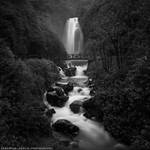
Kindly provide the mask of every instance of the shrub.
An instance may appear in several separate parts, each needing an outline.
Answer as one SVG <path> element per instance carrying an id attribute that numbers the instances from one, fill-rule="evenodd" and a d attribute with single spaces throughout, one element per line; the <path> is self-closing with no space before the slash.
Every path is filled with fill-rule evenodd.
<path id="1" fill-rule="evenodd" d="M 14 147 L 18 147 L 23 146 L 27 147 L 34 146 L 38 146 L 39 142 L 38 142 L 40 138 L 45 137 L 52 137 L 50 123 L 48 119 L 44 117 L 44 113 L 45 107 L 43 103 L 43 94 L 46 89 L 46 87 L 51 85 L 58 78 L 58 74 L 56 66 L 50 61 L 42 59 L 43 60 L 37 59 L 32 59 L 24 61 L 20 59 L 15 59 L 13 54 L 8 48 L 4 46 L 3 48 L 0 48 L 0 66 L 4 67 L 1 69 L 0 84 L 1 91 L 0 96 L 0 121 L 1 119 L 0 126 L 0 146 L 9 147 L 9 146 Z"/>
<path id="2" fill-rule="evenodd" d="M 113 74 L 109 77 L 105 79 L 105 88 L 98 89 L 95 98 L 95 102 L 98 107 L 102 110 L 104 115 L 103 120 L 104 125 L 107 131 L 115 138 L 120 142 L 132 146 L 132 150 L 136 147 L 140 147 L 144 150 L 148 150 L 149 148 L 150 140 L 149 135 L 150 137 L 150 121 L 149 116 L 150 100 L 149 96 L 150 84 L 150 66 L 149 59 L 145 60 L 144 58 L 140 58 L 136 62 L 128 72 L 122 76 L 121 72 Z"/>

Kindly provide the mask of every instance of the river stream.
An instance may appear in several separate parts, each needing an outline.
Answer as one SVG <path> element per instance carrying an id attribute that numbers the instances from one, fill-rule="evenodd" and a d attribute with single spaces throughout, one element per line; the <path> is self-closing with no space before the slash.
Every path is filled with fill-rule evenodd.
<path id="1" fill-rule="evenodd" d="M 79 114 L 78 112 L 78 114 L 73 113 L 70 109 L 69 105 L 76 100 L 85 101 L 91 97 L 90 94 L 90 88 L 85 84 L 88 79 L 88 77 L 83 73 L 85 72 L 87 68 L 87 64 L 80 66 L 76 66 L 76 75 L 72 77 L 67 77 L 63 75 L 62 80 L 60 81 L 63 85 L 64 84 L 69 81 L 71 81 L 75 83 L 74 89 L 69 94 L 69 99 L 66 103 L 64 107 L 61 108 L 57 107 L 53 107 L 48 104 L 48 102 L 45 103 L 50 107 L 48 108 L 54 108 L 56 112 L 57 113 L 53 114 L 52 121 L 52 123 L 60 119 L 64 119 L 68 120 L 80 128 L 80 132 L 78 136 L 74 139 L 78 141 L 79 141 L 79 146 L 80 150 L 114 150 L 114 145 L 116 144 L 114 141 L 106 131 L 105 131 L 103 126 L 97 122 L 93 120 L 88 119 L 83 115 L 84 111 L 81 107 Z"/>

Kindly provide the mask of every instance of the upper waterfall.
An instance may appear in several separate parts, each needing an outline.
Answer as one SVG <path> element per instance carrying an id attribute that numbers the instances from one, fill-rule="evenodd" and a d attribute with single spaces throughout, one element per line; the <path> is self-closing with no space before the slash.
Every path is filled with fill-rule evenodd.
<path id="1" fill-rule="evenodd" d="M 67 20 L 65 27 L 65 29 L 63 38 L 63 42 L 65 47 L 68 54 L 77 54 L 81 53 L 82 48 L 83 44 L 83 35 L 79 22 L 77 17 L 73 18 L 71 18 Z"/>

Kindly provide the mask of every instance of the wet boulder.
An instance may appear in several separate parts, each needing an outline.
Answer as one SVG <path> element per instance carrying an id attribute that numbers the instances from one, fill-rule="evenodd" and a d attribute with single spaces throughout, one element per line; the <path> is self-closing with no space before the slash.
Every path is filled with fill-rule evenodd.
<path id="1" fill-rule="evenodd" d="M 97 93 L 96 92 L 94 88 L 93 87 L 90 91 L 90 95 L 93 96 Z"/>
<path id="2" fill-rule="evenodd" d="M 82 90 L 82 88 L 79 88 L 78 91 L 79 94 Z"/>
<path id="3" fill-rule="evenodd" d="M 56 85 L 62 88 L 63 88 L 64 92 L 67 94 L 72 91 L 74 86 L 72 82 L 69 82 L 65 84 L 60 82 L 57 82 Z"/>
<path id="4" fill-rule="evenodd" d="M 48 92 L 47 92 L 46 96 L 48 103 L 52 106 L 59 107 L 63 107 L 67 101 L 69 97 L 65 94 L 63 89 L 58 87 L 54 87 L 54 91 Z"/>
<path id="5" fill-rule="evenodd" d="M 56 92 L 57 94 L 57 95 L 61 96 L 65 94 L 65 93 L 63 88 L 56 85 L 55 87 L 55 85 L 50 87 L 49 87 L 47 91 L 48 92 Z"/>
<path id="6" fill-rule="evenodd" d="M 66 69 L 64 71 L 66 76 L 75 76 L 76 71 L 76 67 L 72 67 L 68 68 L 64 68 Z"/>
<path id="7" fill-rule="evenodd" d="M 48 117 L 53 117 L 51 116 L 57 112 L 52 108 L 53 109 L 46 109 L 45 111 L 45 115 Z"/>
<path id="8" fill-rule="evenodd" d="M 87 112 L 82 115 L 89 119 L 92 119 L 93 115 Z"/>
<path id="9" fill-rule="evenodd" d="M 103 112 L 99 106 L 97 104 L 94 98 L 92 98 L 86 101 L 84 101 L 82 106 L 85 110 L 85 112 L 84 116 L 90 119 L 95 118 L 100 121 L 103 121 L 103 116 L 104 116 Z"/>
<path id="10" fill-rule="evenodd" d="M 89 110 L 94 108 L 94 102 L 95 104 L 94 99 L 95 98 L 91 98 L 83 102 L 83 108 L 85 108 L 85 110 Z"/>
<path id="11" fill-rule="evenodd" d="M 74 102 L 70 104 L 70 108 L 72 112 L 77 113 L 81 112 L 80 111 L 81 105 L 82 107 L 82 102 L 80 101 L 74 101 Z"/>
<path id="12" fill-rule="evenodd" d="M 73 90 L 73 86 L 74 87 L 72 82 L 68 82 L 68 83 L 64 88 L 65 93 L 67 93 L 67 94 Z"/>
<path id="13" fill-rule="evenodd" d="M 55 85 L 54 90 L 55 90 L 57 95 L 60 96 L 64 96 L 65 94 L 64 89 L 60 87 L 56 86 Z"/>
<path id="14" fill-rule="evenodd" d="M 61 120 L 57 120 L 53 125 L 52 123 L 52 128 L 57 132 L 59 132 L 67 136 L 75 137 L 76 136 L 79 134 L 79 128 L 75 125 L 70 122 L 70 121 L 63 119 L 59 119 Z"/>

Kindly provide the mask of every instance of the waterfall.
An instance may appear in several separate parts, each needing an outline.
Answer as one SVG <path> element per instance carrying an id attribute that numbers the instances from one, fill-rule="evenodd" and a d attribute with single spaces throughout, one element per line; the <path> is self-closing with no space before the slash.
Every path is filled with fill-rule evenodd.
<path id="1" fill-rule="evenodd" d="M 76 66 L 76 76 L 84 76 L 84 71 L 88 70 L 87 69 L 87 65 L 84 65 L 80 66 Z"/>
<path id="2" fill-rule="evenodd" d="M 71 18 L 67 20 L 64 33 L 63 40 L 64 45 L 68 54 L 77 54 L 81 53 L 82 48 L 83 44 L 83 35 L 79 22 L 77 17 L 73 18 Z"/>
<path id="3" fill-rule="evenodd" d="M 51 125 L 52 124 L 61 119 L 63 119 L 69 121 L 80 129 L 79 135 L 72 140 L 76 140 L 80 150 L 118 150 L 114 148 L 114 147 L 116 143 L 112 138 L 105 130 L 103 126 L 95 120 L 86 118 L 85 111 L 83 107 L 85 101 L 93 97 L 90 94 L 91 90 L 87 83 L 88 83 L 88 77 L 85 73 L 87 69 L 88 65 L 88 60 L 69 60 L 65 62 L 67 63 L 68 68 L 75 67 L 76 67 L 76 72 L 75 76 L 69 77 L 65 76 L 63 71 L 59 66 L 59 71 L 62 78 L 59 82 L 59 85 L 68 85 L 68 82 L 72 82 L 74 85 L 73 90 L 68 93 L 69 100 L 68 98 L 68 100 L 63 107 L 55 107 L 50 105 L 47 100 L 46 97 L 47 91 L 44 95 L 44 100 L 43 98 L 44 103 L 49 109 L 53 108 L 54 109 L 56 113 L 52 115 L 51 122 L 52 120 Z M 64 44 L 69 55 L 70 54 L 77 54 L 81 53 L 83 41 L 83 36 L 78 20 L 78 18 L 71 18 L 67 20 L 64 37 Z M 81 102 L 81 105 L 78 113 L 74 113 L 71 109 L 70 105 L 76 101 Z"/>

